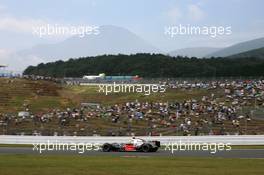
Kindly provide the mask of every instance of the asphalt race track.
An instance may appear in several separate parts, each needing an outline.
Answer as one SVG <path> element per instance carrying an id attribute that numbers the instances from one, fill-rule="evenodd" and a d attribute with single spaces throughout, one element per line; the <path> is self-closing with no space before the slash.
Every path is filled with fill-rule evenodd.
<path id="1" fill-rule="evenodd" d="M 25 154 L 46 155 L 73 155 L 94 156 L 110 156 L 131 157 L 140 157 L 161 156 L 167 156 L 188 157 L 213 157 L 234 158 L 264 158 L 264 149 L 236 149 L 229 151 L 220 151 L 213 154 L 207 151 L 176 151 L 172 154 L 170 151 L 166 151 L 161 149 L 158 151 L 154 153 L 131 152 L 113 152 L 91 151 L 86 151 L 83 153 L 78 153 L 78 151 L 44 151 L 40 154 L 37 150 L 33 150 L 33 148 L 25 147 L 0 147 L 0 154 Z"/>

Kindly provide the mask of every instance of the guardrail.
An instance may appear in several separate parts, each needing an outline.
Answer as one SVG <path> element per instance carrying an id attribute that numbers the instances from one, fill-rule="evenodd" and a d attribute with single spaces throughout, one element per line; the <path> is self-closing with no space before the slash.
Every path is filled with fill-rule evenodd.
<path id="1" fill-rule="evenodd" d="M 47 143 L 48 140 L 51 143 L 57 142 L 58 143 L 93 143 L 102 144 L 107 142 L 111 143 L 115 142 L 122 143 L 128 142 L 132 137 L 116 137 L 94 136 L 26 136 L 6 135 L 0 135 L 0 144 L 26 144 L 43 143 Z M 140 138 L 147 140 L 157 140 L 161 141 L 161 144 L 176 143 L 182 142 L 183 143 L 188 143 L 192 142 L 197 143 L 228 143 L 232 145 L 264 145 L 264 135 L 249 135 L 237 136 L 232 135 L 228 136 L 150 136 L 137 136 Z"/>

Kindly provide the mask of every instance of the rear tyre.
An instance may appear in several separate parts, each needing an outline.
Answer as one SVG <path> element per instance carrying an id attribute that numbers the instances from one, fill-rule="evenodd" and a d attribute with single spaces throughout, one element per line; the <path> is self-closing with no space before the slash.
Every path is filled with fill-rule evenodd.
<path id="1" fill-rule="evenodd" d="M 102 147 L 103 152 L 110 152 L 112 147 L 111 144 L 107 143 L 105 143 Z"/>
<path id="2" fill-rule="evenodd" d="M 143 147 L 140 149 L 144 152 L 150 152 L 151 150 L 151 145 L 149 144 L 145 144 L 141 146 Z"/>
<path id="3" fill-rule="evenodd" d="M 155 147 L 154 149 L 153 147 L 151 151 L 153 152 L 157 152 L 158 148 L 159 147 Z"/>

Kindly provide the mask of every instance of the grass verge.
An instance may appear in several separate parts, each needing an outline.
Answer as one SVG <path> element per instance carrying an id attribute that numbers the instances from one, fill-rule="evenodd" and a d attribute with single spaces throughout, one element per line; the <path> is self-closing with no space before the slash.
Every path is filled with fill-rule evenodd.
<path id="1" fill-rule="evenodd" d="M 242 175 L 263 174 L 264 168 L 264 161 L 260 159 L 235 159 L 213 158 L 186 158 L 164 157 L 113 157 L 107 156 L 103 157 L 69 156 L 53 156 L 41 155 L 36 156 L 32 155 L 0 155 L 0 175 L 15 175 L 19 174 L 36 175 L 34 174 L 43 175 L 55 175 L 59 174 L 70 175 L 76 174 L 81 175 L 133 175 L 137 174 L 140 175 L 154 175 L 152 174 L 160 175 L 179 174 L 183 175 L 188 174 L 218 175 L 225 174 L 237 174 Z"/>

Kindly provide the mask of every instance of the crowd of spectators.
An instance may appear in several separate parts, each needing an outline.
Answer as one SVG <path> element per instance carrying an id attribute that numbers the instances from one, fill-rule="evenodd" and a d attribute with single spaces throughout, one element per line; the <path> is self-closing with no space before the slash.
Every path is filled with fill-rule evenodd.
<path id="1" fill-rule="evenodd" d="M 264 107 L 264 80 L 243 80 L 239 81 L 221 81 L 193 82 L 161 81 L 158 83 L 166 84 L 168 88 L 179 89 L 184 93 L 184 91 L 198 88 L 207 89 L 209 94 L 198 99 L 193 98 L 183 101 L 165 102 L 129 101 L 124 103 L 105 106 L 98 104 L 86 103 L 80 104 L 79 108 L 56 109 L 52 109 L 48 112 L 42 113 L 32 113 L 28 104 L 24 104 L 25 115 L 18 116 L 5 114 L 0 114 L 0 126 L 6 129 L 5 132 L 12 131 L 12 127 L 17 128 L 12 134 L 21 134 L 20 129 L 24 123 L 30 123 L 35 128 L 25 134 L 38 134 L 45 135 L 43 130 L 53 129 L 49 134 L 74 135 L 109 135 L 216 135 L 239 134 L 253 134 L 264 133 L 263 120 L 257 120 L 252 112 L 241 112 L 243 108 L 250 107 L 253 109 Z M 218 92 L 222 91 L 224 95 L 220 96 L 217 94 L 211 93 L 210 89 L 217 89 Z M 252 120 L 254 120 L 253 126 L 251 126 Z M 61 131 L 66 131 L 68 132 L 58 133 Z"/>

